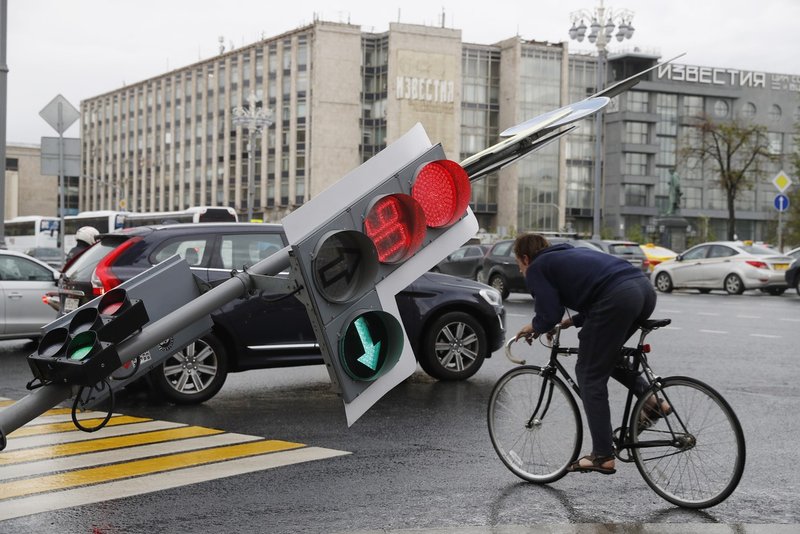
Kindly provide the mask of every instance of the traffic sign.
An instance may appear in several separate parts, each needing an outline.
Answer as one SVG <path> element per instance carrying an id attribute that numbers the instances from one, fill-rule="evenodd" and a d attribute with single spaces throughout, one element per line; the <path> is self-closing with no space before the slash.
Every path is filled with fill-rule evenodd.
<path id="1" fill-rule="evenodd" d="M 774 200 L 774 206 L 779 212 L 783 212 L 787 210 L 789 206 L 790 202 L 788 196 L 781 194 L 777 194 Z"/>
<path id="2" fill-rule="evenodd" d="M 59 94 L 39 112 L 40 116 L 60 135 L 64 133 L 74 122 L 80 118 L 80 113 L 66 98 Z"/>
<path id="3" fill-rule="evenodd" d="M 791 178 L 787 175 L 786 175 L 782 169 L 773 179 L 772 182 L 781 194 L 783 193 L 791 186 L 792 182 Z M 777 204 L 777 198 L 776 201 Z"/>
<path id="4" fill-rule="evenodd" d="M 433 146 L 420 124 L 408 133 L 314 198 L 283 219 L 284 228 L 291 247 L 290 260 L 298 298 L 305 305 L 331 378 L 343 400 L 349 426 L 387 392 L 416 371 L 416 361 L 402 324 L 394 296 L 474 235 L 478 229 L 477 221 L 468 206 L 471 191 L 469 177 L 460 165 L 446 159 L 441 145 Z"/>

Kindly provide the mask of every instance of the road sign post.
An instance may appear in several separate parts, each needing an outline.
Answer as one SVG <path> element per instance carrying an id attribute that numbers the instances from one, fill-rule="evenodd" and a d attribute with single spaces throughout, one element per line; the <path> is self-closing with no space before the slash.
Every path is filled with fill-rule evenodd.
<path id="1" fill-rule="evenodd" d="M 791 178 L 782 170 L 773 178 L 772 182 L 780 194 L 777 195 L 774 200 L 774 206 L 778 213 L 778 247 L 781 252 L 783 251 L 783 220 L 782 216 L 783 212 L 787 210 L 789 206 L 789 198 L 784 194 L 792 184 Z"/>
<path id="2" fill-rule="evenodd" d="M 58 143 L 58 174 L 59 196 L 59 216 L 60 222 L 57 246 L 62 252 L 62 258 L 64 254 L 64 237 L 65 193 L 64 150 L 64 141 L 63 134 L 74 122 L 80 118 L 80 112 L 68 101 L 63 96 L 59 94 L 39 112 L 40 116 L 59 134 Z"/>

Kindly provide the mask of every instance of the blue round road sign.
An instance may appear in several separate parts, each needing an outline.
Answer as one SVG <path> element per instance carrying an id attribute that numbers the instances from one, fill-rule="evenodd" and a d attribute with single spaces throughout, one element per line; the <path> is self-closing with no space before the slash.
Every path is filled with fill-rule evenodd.
<path id="1" fill-rule="evenodd" d="M 774 200 L 775 209 L 781 212 L 786 211 L 789 206 L 789 199 L 786 195 L 782 194 L 777 194 Z"/>

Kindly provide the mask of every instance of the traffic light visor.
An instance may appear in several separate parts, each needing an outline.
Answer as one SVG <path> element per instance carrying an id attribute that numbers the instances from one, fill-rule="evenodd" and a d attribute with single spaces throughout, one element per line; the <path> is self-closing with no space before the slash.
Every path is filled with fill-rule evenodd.
<path id="1" fill-rule="evenodd" d="M 469 203 L 471 192 L 469 178 L 466 172 L 458 163 L 448 160 L 437 160 L 426 164 L 419 170 L 412 188 L 412 197 L 419 202 L 424 212 L 427 225 L 433 228 L 441 228 L 451 226 L 463 216 Z"/>
<path id="2" fill-rule="evenodd" d="M 420 248 L 425 237 L 426 227 L 425 214 L 421 205 L 409 195 L 398 193 L 382 196 L 372 204 L 367 213 L 364 222 L 365 232 L 373 242 L 377 251 L 378 259 L 381 263 L 400 263 L 415 254 Z"/>

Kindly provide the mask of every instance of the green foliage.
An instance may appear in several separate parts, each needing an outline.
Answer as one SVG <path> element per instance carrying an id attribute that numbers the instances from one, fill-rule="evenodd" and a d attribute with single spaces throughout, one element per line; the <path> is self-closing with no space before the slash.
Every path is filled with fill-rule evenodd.
<path id="1" fill-rule="evenodd" d="M 626 233 L 626 238 L 627 240 L 636 242 L 640 244 L 644 244 L 648 242 L 643 233 L 640 226 L 637 226 L 633 228 L 629 228 Z"/>

